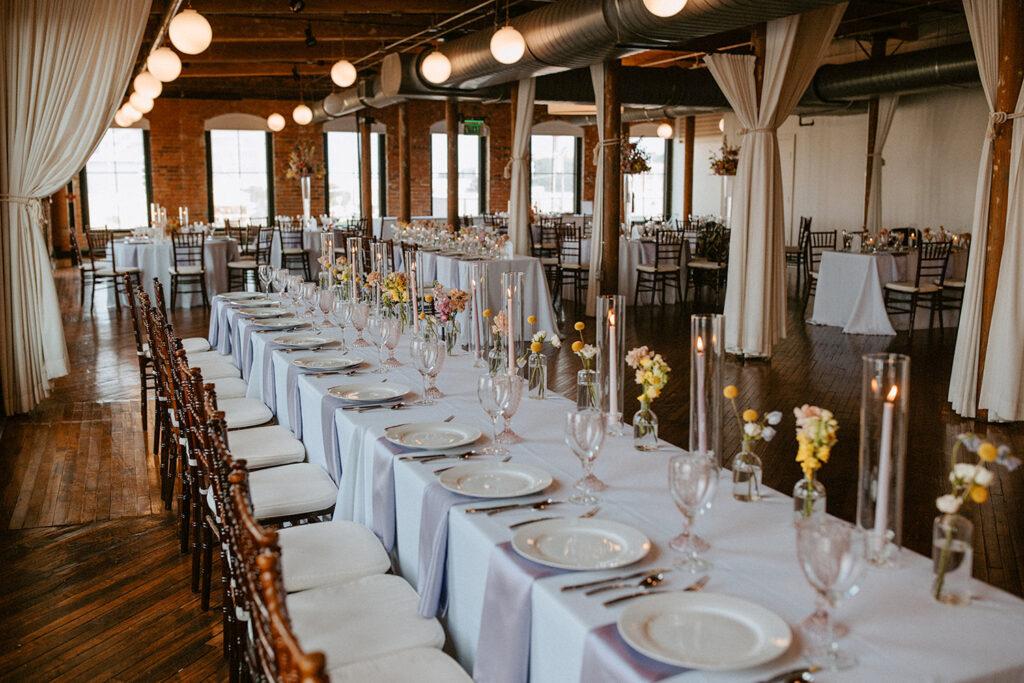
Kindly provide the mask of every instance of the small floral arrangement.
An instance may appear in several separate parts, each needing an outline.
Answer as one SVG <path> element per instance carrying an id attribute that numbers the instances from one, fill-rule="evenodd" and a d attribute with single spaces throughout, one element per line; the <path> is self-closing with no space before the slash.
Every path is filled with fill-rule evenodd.
<path id="1" fill-rule="evenodd" d="M 742 435 L 742 450 L 733 461 L 734 482 L 742 484 L 742 480 L 735 479 L 739 465 L 756 466 L 760 470 L 760 462 L 752 453 L 752 443 L 761 440 L 768 442 L 772 440 L 776 434 L 775 426 L 781 422 L 782 415 L 781 411 L 772 411 L 760 417 L 756 410 L 747 409 L 740 413 L 735 400 L 738 394 L 738 388 L 733 385 L 727 385 L 723 391 L 723 395 L 730 401 Z M 759 477 L 749 475 L 746 479 L 747 489 L 746 500 L 760 500 Z"/>
<path id="2" fill-rule="evenodd" d="M 710 158 L 710 169 L 714 175 L 723 176 L 733 176 L 737 174 L 740 146 L 729 146 L 727 138 L 723 137 L 723 144 L 720 149 L 718 154 L 712 154 Z"/>
<path id="3" fill-rule="evenodd" d="M 836 432 L 839 426 L 832 413 L 819 407 L 805 404 L 798 408 L 793 408 L 796 419 L 796 438 L 799 444 L 796 460 L 802 468 L 808 494 L 804 500 L 803 517 L 809 517 L 813 510 L 813 495 L 815 473 L 823 464 L 828 462 L 831 448 L 837 443 Z"/>
<path id="4" fill-rule="evenodd" d="M 571 347 L 572 351 L 580 358 L 584 370 L 590 370 L 592 360 L 596 357 L 597 349 L 595 346 L 585 343 L 582 332 L 585 327 L 584 322 L 575 322 L 574 329 L 579 332 L 580 340 L 574 341 Z"/>
<path id="5" fill-rule="evenodd" d="M 309 177 L 322 178 L 324 174 L 324 170 L 323 165 L 315 160 L 314 153 L 314 146 L 310 143 L 296 143 L 289 157 L 289 164 L 286 173 L 286 177 L 290 179 Z"/>
<path id="6" fill-rule="evenodd" d="M 321 272 L 329 275 L 329 286 L 340 285 L 347 285 L 351 278 L 351 268 L 349 267 L 347 259 L 343 256 L 339 256 L 332 265 L 328 256 L 321 256 L 317 259 L 321 267 Z"/>
<path id="7" fill-rule="evenodd" d="M 642 386 L 642 392 L 637 399 L 641 404 L 644 411 L 649 410 L 649 403 L 659 397 L 661 392 L 666 385 L 671 368 L 660 354 L 651 352 L 647 346 L 632 348 L 625 357 L 626 364 L 635 370 L 635 382 Z"/>
<path id="8" fill-rule="evenodd" d="M 650 171 L 650 157 L 648 153 L 640 148 L 637 143 L 623 142 L 621 148 L 621 172 L 625 174 L 642 174 Z"/>
<path id="9" fill-rule="evenodd" d="M 432 301 L 434 309 L 441 323 L 446 323 L 453 320 L 456 314 L 464 311 L 469 299 L 468 293 L 463 290 L 455 288 L 446 291 L 439 282 L 435 281 L 433 291 Z"/>
<path id="10" fill-rule="evenodd" d="M 972 433 L 966 433 L 958 436 L 951 455 L 951 470 L 949 477 L 953 491 L 937 498 L 936 505 L 939 511 L 954 518 L 959 515 L 963 505 L 969 500 L 979 504 L 986 502 L 988 498 L 988 488 L 994 478 L 993 473 L 986 467 L 987 463 L 995 462 L 1010 471 L 1015 470 L 1021 463 L 1020 459 L 1012 456 L 1009 446 L 1004 445 L 997 447 L 989 441 L 983 441 L 979 435 Z M 950 569 L 954 524 L 950 523 L 945 526 L 946 532 L 944 543 L 938 563 L 933 589 L 934 597 L 940 600 L 946 572 Z M 974 464 L 958 462 L 961 448 L 977 455 L 977 460 Z"/>

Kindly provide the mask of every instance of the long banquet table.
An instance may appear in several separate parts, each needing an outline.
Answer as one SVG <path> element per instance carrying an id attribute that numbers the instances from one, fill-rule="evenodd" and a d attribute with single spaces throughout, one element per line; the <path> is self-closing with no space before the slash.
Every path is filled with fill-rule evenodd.
<path id="1" fill-rule="evenodd" d="M 624 646 L 612 625 L 626 605 L 606 609 L 596 597 L 558 591 L 564 585 L 627 572 L 546 572 L 526 560 L 509 560 L 510 523 L 543 515 L 531 510 L 493 516 L 464 514 L 463 509 L 478 501 L 448 493 L 438 485 L 433 470 L 454 461 L 428 465 L 402 460 L 382 437 L 386 426 L 399 422 L 438 421 L 451 414 L 489 434 L 489 422 L 475 400 L 475 370 L 469 356 L 447 358 L 437 384 L 448 396 L 432 406 L 356 413 L 339 410 L 326 397 L 329 386 L 373 379 L 369 372 L 356 378 L 288 374 L 294 354 L 283 353 L 272 341 L 279 333 L 251 333 L 250 324 L 218 297 L 211 319 L 210 342 L 246 369 L 250 392 L 275 408 L 280 422 L 300 432 L 310 460 L 323 466 L 340 483 L 335 518 L 366 522 L 393 552 L 398 570 L 422 594 L 421 613 L 433 614 L 447 592 L 446 623 L 458 660 L 480 680 L 533 682 L 659 680 L 639 674 L 633 665 L 651 663 Z M 1019 681 L 1024 679 L 1024 656 L 1017 641 L 1024 630 L 1024 601 L 976 580 L 974 605 L 949 608 L 930 599 L 931 560 L 904 550 L 900 569 L 870 570 L 860 594 L 842 604 L 836 614 L 851 630 L 843 644 L 861 660 L 855 668 L 819 677 L 829 681 L 901 680 L 908 681 Z M 813 609 L 814 597 L 796 562 L 791 498 L 771 490 L 761 503 L 739 503 L 730 496 L 730 474 L 723 470 L 712 510 L 697 522 L 697 532 L 713 544 L 707 556 L 716 563 L 705 591 L 742 597 L 769 607 L 795 629 L 793 643 L 783 656 L 758 668 L 727 672 L 670 670 L 664 680 L 754 681 L 801 665 L 800 640 L 794 626 Z M 667 490 L 667 460 L 680 450 L 666 443 L 655 453 L 639 453 L 626 436 L 608 440 L 597 461 L 596 474 L 610 486 L 601 496 L 599 518 L 634 525 L 650 538 L 653 548 L 640 567 L 669 567 L 673 558 L 666 542 L 680 530 L 680 519 Z M 562 441 L 562 415 L 572 407 L 568 399 L 551 394 L 545 401 L 524 399 L 511 424 L 525 440 L 511 447 L 512 461 L 544 467 L 555 477 L 552 488 L 528 499 L 564 498 L 581 468 Z M 403 342 L 396 355 L 406 365 L 388 372 L 389 382 L 407 384 L 417 396 L 421 386 Z M 546 513 L 573 517 L 584 510 L 567 503 Z M 376 351 L 363 349 L 354 352 L 374 368 Z M 683 577 L 668 573 L 667 588 L 683 589 Z M 340 330 L 329 327 L 323 336 L 338 339 Z"/>
<path id="2" fill-rule="evenodd" d="M 155 276 L 159 279 L 165 290 L 170 306 L 170 278 L 169 269 L 173 262 L 173 246 L 170 240 L 135 240 L 130 238 L 125 240 L 115 241 L 113 247 L 117 266 L 139 266 L 142 285 L 146 292 L 152 297 L 154 292 L 152 281 Z M 221 292 L 227 291 L 228 281 L 227 262 L 238 257 L 238 245 L 236 239 L 220 237 L 208 237 L 204 244 L 207 293 L 209 298 Z M 197 292 L 179 294 L 178 304 L 186 308 L 202 304 L 201 294 Z M 110 300 L 108 304 L 113 305 L 113 288 L 108 288 Z"/>

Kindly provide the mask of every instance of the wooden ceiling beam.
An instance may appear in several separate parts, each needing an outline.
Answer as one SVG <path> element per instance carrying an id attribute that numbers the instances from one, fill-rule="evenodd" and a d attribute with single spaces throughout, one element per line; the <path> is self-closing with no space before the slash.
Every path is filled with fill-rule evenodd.
<path id="1" fill-rule="evenodd" d="M 280 42 L 257 45 L 239 42 L 215 42 L 205 51 L 198 55 L 183 55 L 181 61 L 185 64 L 285 62 L 294 63 L 306 63 L 320 61 L 331 63 L 341 58 L 343 50 L 345 56 L 351 59 L 373 51 L 379 44 L 377 40 L 359 39 L 342 42 L 326 42 L 310 49 L 303 44 L 293 44 Z"/>
<path id="2" fill-rule="evenodd" d="M 233 77 L 244 78 L 260 76 L 292 77 L 295 69 L 302 77 L 323 76 L 328 77 L 330 68 L 330 63 L 326 61 L 324 65 L 310 64 L 266 63 L 250 64 L 235 63 L 223 64 L 191 64 L 183 69 L 179 78 L 229 78 Z"/>
<path id="3" fill-rule="evenodd" d="M 436 15 L 451 14 L 463 11 L 479 3 L 479 0 L 376 0 L 370 2 L 363 0 L 305 0 L 305 7 L 301 12 L 293 13 L 290 9 L 288 0 L 192 0 L 192 8 L 207 16 L 238 14 L 253 15 L 277 15 L 310 18 L 345 15 L 388 14 L 407 14 Z"/>
<path id="4" fill-rule="evenodd" d="M 307 21 L 282 20 L 271 18 L 210 16 L 209 19 L 213 33 L 213 42 L 261 42 L 292 41 L 303 45 Z M 323 22 L 312 21 L 308 22 L 317 40 L 322 42 L 357 39 L 395 40 L 429 27 L 432 23 L 429 18 L 406 17 L 402 18 L 387 17 L 375 22 L 345 22 L 341 21 Z"/>

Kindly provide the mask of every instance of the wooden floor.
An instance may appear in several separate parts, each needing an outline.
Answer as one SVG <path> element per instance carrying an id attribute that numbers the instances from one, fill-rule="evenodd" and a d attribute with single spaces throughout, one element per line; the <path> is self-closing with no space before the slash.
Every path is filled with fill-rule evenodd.
<path id="1" fill-rule="evenodd" d="M 159 507 L 154 462 L 147 450 L 139 416 L 138 372 L 129 317 L 99 304 L 93 313 L 78 307 L 77 273 L 64 267 L 56 274 L 73 372 L 55 383 L 53 395 L 30 414 L 0 421 L 0 552 L 4 558 L 0 609 L 0 680 L 223 680 L 227 674 L 220 653 L 219 605 L 204 614 L 187 586 L 188 558 L 177 554 L 172 516 Z M 840 421 L 839 443 L 820 477 L 828 490 L 828 511 L 850 520 L 855 516 L 860 360 L 863 353 L 889 350 L 912 354 L 911 421 L 904 531 L 905 545 L 920 552 L 929 552 L 935 497 L 946 491 L 949 449 L 957 433 L 974 429 L 1024 453 L 1024 425 L 976 425 L 953 414 L 945 400 L 954 344 L 953 335 L 917 333 L 911 348 L 904 333 L 896 338 L 845 335 L 837 328 L 804 325 L 799 297 L 789 301 L 788 334 L 770 362 L 728 361 L 727 380 L 739 386 L 741 407 L 782 410 L 787 416 L 776 439 L 762 449 L 766 484 L 785 493 L 801 475 L 794 459 L 792 407 L 808 402 L 832 409 Z M 1012 474 L 997 469 L 989 503 L 971 508 L 977 528 L 975 576 L 1024 597 L 1024 468 Z M 664 354 L 673 369 L 669 387 L 655 404 L 663 438 L 680 445 L 687 443 L 689 305 L 629 310 L 628 346 L 643 343 Z M 576 358 L 565 349 L 552 361 L 551 386 L 564 394 L 574 390 Z M 177 334 L 206 336 L 207 320 L 202 308 L 174 313 Z M 739 450 L 739 434 L 727 428 L 727 451 Z M 562 328 L 569 332 L 574 319 L 570 309 Z"/>

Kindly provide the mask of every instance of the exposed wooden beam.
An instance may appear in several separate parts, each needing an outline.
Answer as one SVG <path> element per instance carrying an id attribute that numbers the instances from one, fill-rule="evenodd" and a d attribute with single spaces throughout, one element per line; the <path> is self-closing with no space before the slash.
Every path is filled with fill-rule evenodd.
<path id="1" fill-rule="evenodd" d="M 620 63 L 616 60 L 605 62 L 604 93 L 604 129 L 603 136 L 605 141 L 603 161 L 602 198 L 603 207 L 595 207 L 595 211 L 602 210 L 602 225 L 603 239 L 602 266 L 600 276 L 600 294 L 617 294 L 619 290 L 618 283 L 618 264 L 622 195 L 621 156 L 621 134 Z"/>
<path id="2" fill-rule="evenodd" d="M 447 99 L 445 103 L 445 116 L 447 140 L 447 163 L 446 167 L 447 185 L 447 224 L 458 231 L 459 225 L 458 156 L 458 102 L 454 99 Z"/>
<path id="3" fill-rule="evenodd" d="M 361 195 L 361 214 L 363 218 L 369 219 L 367 233 L 372 236 L 372 180 L 371 157 L 371 119 L 365 116 L 359 116 L 360 153 L 359 158 L 359 168 Z"/>
<path id="4" fill-rule="evenodd" d="M 693 191 L 694 169 L 694 151 L 696 120 L 693 115 L 684 118 L 684 179 L 683 202 L 683 220 L 688 221 L 693 212 Z"/>
<path id="5" fill-rule="evenodd" d="M 864 214 L 863 225 L 867 226 L 873 170 L 873 154 L 876 141 L 879 112 L 879 96 L 873 96 L 869 102 L 869 111 L 867 141 L 867 153 L 864 202 Z M 873 37 L 870 59 L 875 60 L 884 58 L 886 49 L 887 39 L 885 35 L 878 34 Z"/>
<path id="6" fill-rule="evenodd" d="M 325 41 L 321 42 L 318 37 L 318 45 L 312 49 L 299 42 L 278 42 L 263 44 L 257 44 L 249 42 L 215 42 L 205 51 L 198 55 L 183 55 L 183 64 L 279 62 L 300 63 L 321 61 L 330 64 L 343 56 L 351 58 L 373 51 L 379 47 L 379 41 L 375 39 L 355 38 L 338 41 Z"/>
<path id="7" fill-rule="evenodd" d="M 272 18 L 211 16 L 209 20 L 212 29 L 214 42 L 258 42 L 293 41 L 300 45 L 304 44 L 306 27 L 308 21 L 318 42 L 331 42 L 356 38 L 383 40 L 396 40 L 429 27 L 432 22 L 430 18 L 408 17 L 382 17 L 374 21 L 364 21 L 354 18 L 350 21 L 319 22 L 314 20 L 284 20 Z"/>
<path id="8" fill-rule="evenodd" d="M 326 62 L 320 65 L 313 64 L 267 63 L 245 64 L 241 63 L 211 64 L 190 64 L 182 70 L 180 78 L 244 78 L 260 76 L 285 76 L 292 77 L 294 68 L 303 77 L 328 76 L 330 69 L 330 63 Z"/>
<path id="9" fill-rule="evenodd" d="M 461 12 L 477 4 L 480 0 L 431 0 L 427 2 L 420 0 L 374 0 L 370 2 L 363 0 L 305 0 L 305 7 L 300 13 L 293 13 L 290 9 L 288 0 L 192 0 L 191 5 L 194 9 L 207 16 L 212 16 L 229 14 L 276 15 L 305 18 L 327 16 L 381 14 L 419 14 L 434 15 Z"/>

